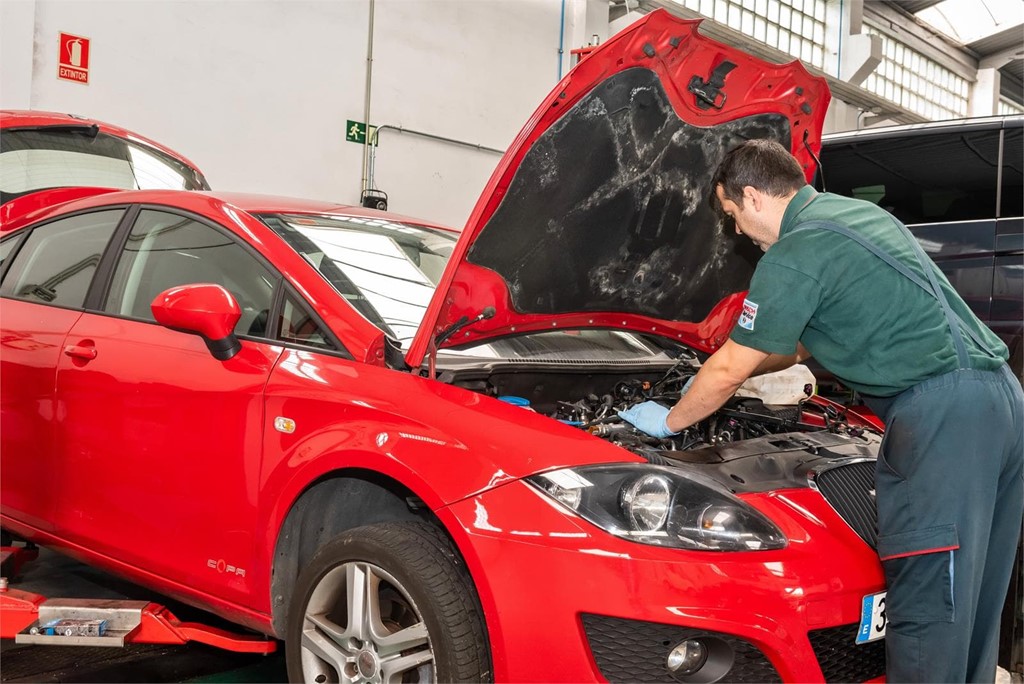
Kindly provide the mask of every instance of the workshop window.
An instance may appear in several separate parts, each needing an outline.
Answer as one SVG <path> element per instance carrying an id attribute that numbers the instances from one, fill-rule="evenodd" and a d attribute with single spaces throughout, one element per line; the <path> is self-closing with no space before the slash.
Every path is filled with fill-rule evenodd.
<path id="1" fill-rule="evenodd" d="M 0 295 L 67 308 L 81 308 L 102 255 L 123 213 L 120 209 L 78 215 L 52 222 L 33 229 L 11 266 L 0 288 Z"/>
<path id="2" fill-rule="evenodd" d="M 139 214 L 116 267 L 105 310 L 113 314 L 151 321 L 155 320 L 151 310 L 151 303 L 162 291 L 184 284 L 210 283 L 221 285 L 231 292 L 243 313 L 234 331 L 237 335 L 261 337 L 265 334 L 275 285 L 278 279 L 270 270 L 226 233 L 188 217 L 155 210 L 144 210 Z"/>
<path id="3" fill-rule="evenodd" d="M 676 0 L 682 5 L 703 15 L 803 61 L 820 69 L 824 68 L 825 50 L 825 0 Z"/>
<path id="4" fill-rule="evenodd" d="M 1014 102 L 1006 98 L 1000 98 L 998 105 L 998 114 L 1003 115 L 1011 115 L 1024 113 L 1024 106 Z"/>
<path id="5" fill-rule="evenodd" d="M 881 37 L 883 55 L 882 62 L 865 80 L 863 87 L 909 110 L 933 120 L 960 118 L 966 116 L 968 103 L 969 85 L 967 80 L 902 43 L 895 38 L 865 23 L 865 33 Z"/>

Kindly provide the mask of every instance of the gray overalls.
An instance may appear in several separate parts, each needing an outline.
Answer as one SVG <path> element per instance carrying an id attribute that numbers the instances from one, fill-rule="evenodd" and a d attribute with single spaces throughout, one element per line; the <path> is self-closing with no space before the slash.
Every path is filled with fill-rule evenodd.
<path id="1" fill-rule="evenodd" d="M 842 226 L 816 224 L 853 239 L 934 296 L 942 307 L 957 351 L 958 369 L 922 382 L 891 398 L 865 398 L 887 427 L 875 470 L 879 537 L 878 550 L 887 582 L 887 678 L 889 682 L 992 682 L 995 676 L 1001 611 L 1008 586 L 1024 513 L 1024 397 L 1020 384 L 1005 364 L 995 371 L 971 370 L 959 319 L 951 309 L 920 246 L 906 228 L 901 226 L 929 280 L 925 281 L 882 249 Z"/>

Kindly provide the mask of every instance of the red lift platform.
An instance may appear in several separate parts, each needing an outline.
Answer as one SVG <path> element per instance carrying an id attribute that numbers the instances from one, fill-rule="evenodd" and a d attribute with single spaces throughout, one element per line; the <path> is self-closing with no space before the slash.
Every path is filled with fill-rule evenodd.
<path id="1" fill-rule="evenodd" d="M 21 547 L 0 547 L 0 566 L 3 575 L 0 579 L 0 638 L 12 639 L 21 644 L 122 647 L 128 644 L 155 644 L 178 645 L 195 642 L 234 652 L 264 654 L 276 652 L 277 642 L 264 636 L 237 634 L 219 628 L 192 622 L 182 622 L 163 606 L 153 602 L 128 600 L 53 598 L 9 587 L 7 577 L 15 577 L 22 566 L 36 557 L 39 551 L 33 546 Z"/>

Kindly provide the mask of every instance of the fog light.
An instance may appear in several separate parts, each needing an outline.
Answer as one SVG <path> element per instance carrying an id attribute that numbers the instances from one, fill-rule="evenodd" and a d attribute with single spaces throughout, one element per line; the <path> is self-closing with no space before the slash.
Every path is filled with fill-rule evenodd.
<path id="1" fill-rule="evenodd" d="M 702 668 L 707 661 L 708 652 L 703 643 L 697 640 L 685 640 L 674 647 L 670 652 L 667 658 L 667 667 L 674 675 L 687 676 L 695 673 Z"/>

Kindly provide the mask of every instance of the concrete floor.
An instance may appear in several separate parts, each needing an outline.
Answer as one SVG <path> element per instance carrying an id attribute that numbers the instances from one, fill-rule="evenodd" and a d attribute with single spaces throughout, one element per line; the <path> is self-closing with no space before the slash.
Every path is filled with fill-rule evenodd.
<path id="1" fill-rule="evenodd" d="M 1 640 L 0 645 L 0 682 L 285 682 L 286 676 L 283 649 L 268 656 L 233 653 L 198 644 L 175 646 L 140 644 L 117 648 L 43 646 L 17 644 L 12 640 Z M 233 631 L 241 629 L 209 614 L 179 603 L 48 550 L 42 548 L 38 559 L 27 564 L 9 586 L 50 597 L 147 600 L 166 606 L 178 619 L 209 624 Z"/>
<path id="2" fill-rule="evenodd" d="M 147 645 L 128 645 L 124 649 L 19 645 L 10 640 L 0 640 L 0 682 L 283 682 L 287 681 L 283 645 L 279 644 L 279 652 L 267 656 L 233 653 L 198 644 L 179 646 Z M 165 606 L 181 620 L 201 622 L 233 631 L 241 629 L 209 614 L 177 602 L 46 549 L 40 549 L 39 558 L 25 566 L 11 587 L 52 597 L 132 599 L 152 601 Z M 1000 668 L 994 684 L 1022 684 L 1022 679 Z"/>

